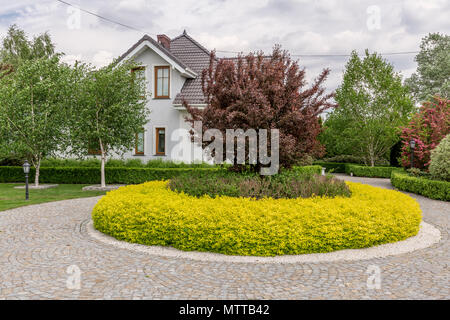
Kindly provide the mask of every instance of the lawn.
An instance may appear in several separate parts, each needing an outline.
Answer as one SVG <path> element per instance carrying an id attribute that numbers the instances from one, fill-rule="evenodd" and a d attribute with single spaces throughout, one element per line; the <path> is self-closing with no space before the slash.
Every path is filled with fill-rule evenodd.
<path id="1" fill-rule="evenodd" d="M 4 183 L 0 183 L 0 211 L 2 211 L 27 205 L 49 202 L 61 200 L 97 196 L 106 194 L 105 192 L 99 191 L 82 191 L 82 187 L 87 186 L 80 184 L 61 184 L 57 187 L 43 190 L 29 190 L 29 201 L 25 200 L 25 189 L 15 189 L 12 187 L 23 185 L 23 184 Z"/>

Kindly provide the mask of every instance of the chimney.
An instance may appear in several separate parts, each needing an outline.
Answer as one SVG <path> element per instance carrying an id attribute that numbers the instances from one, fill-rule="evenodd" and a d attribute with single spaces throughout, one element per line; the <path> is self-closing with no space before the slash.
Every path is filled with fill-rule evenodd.
<path id="1" fill-rule="evenodd" d="M 170 50 L 170 43 L 171 39 L 166 35 L 164 34 L 160 34 L 162 35 L 157 35 L 157 39 L 158 43 L 162 45 L 162 46 L 168 50 Z"/>

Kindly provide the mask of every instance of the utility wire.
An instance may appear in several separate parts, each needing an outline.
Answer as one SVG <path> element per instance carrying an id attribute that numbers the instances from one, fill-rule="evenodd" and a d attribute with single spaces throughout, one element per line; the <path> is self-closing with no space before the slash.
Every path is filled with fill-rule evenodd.
<path id="1" fill-rule="evenodd" d="M 116 21 L 106 17 L 104 17 L 95 13 L 84 9 L 62 0 L 55 0 L 66 5 L 77 9 L 88 14 L 92 15 L 96 17 L 114 24 L 116 24 L 129 29 L 136 31 L 145 33 L 150 35 L 157 36 L 156 34 L 150 33 L 145 31 L 123 23 Z M 350 57 L 350 54 L 291 54 L 291 56 L 296 57 Z M 420 51 L 404 51 L 406 52 L 401 52 L 379 53 L 379 54 L 384 56 L 391 55 L 397 55 L 416 54 Z M 216 50 L 216 52 L 225 53 L 239 54 L 244 52 L 234 51 L 220 50 Z"/>
<path id="2" fill-rule="evenodd" d="M 77 6 L 73 5 L 72 4 L 62 0 L 55 0 L 66 5 L 77 9 L 81 11 L 99 18 L 114 24 L 116 24 L 129 29 L 136 31 L 145 33 L 156 36 L 156 34 L 149 33 L 143 30 L 125 24 L 97 14 L 93 12 L 89 11 Z"/>

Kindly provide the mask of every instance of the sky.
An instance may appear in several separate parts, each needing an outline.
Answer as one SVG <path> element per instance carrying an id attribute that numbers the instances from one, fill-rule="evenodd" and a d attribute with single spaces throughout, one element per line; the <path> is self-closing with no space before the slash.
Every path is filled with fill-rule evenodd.
<path id="1" fill-rule="evenodd" d="M 328 89 L 333 90 L 339 85 L 349 53 L 354 50 L 362 54 L 366 48 L 371 52 L 385 53 L 418 51 L 421 39 L 431 32 L 450 33 L 450 0 L 394 0 L 390 1 L 370 0 L 177 0 L 107 0 L 63 0 L 74 6 L 128 26 L 132 29 L 100 19 L 56 0 L 0 0 L 0 38 L 3 38 L 10 24 L 16 24 L 31 36 L 48 31 L 56 45 L 57 51 L 65 53 L 64 60 L 69 63 L 79 59 L 101 67 L 123 53 L 146 33 L 154 38 L 159 34 L 165 34 L 172 38 L 181 34 L 183 30 L 209 49 L 216 49 L 219 56 L 233 56 L 235 52 L 263 51 L 269 53 L 275 44 L 279 44 L 293 55 L 306 55 L 293 57 L 304 67 L 309 81 L 316 77 L 323 68 L 331 68 L 331 74 L 326 83 Z M 408 77 L 416 70 L 415 53 L 384 56 L 403 77 Z"/>

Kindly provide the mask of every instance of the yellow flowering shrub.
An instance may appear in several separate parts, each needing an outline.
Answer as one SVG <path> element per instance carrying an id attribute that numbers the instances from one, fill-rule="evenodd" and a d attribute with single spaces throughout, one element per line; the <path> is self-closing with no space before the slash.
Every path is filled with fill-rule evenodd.
<path id="1" fill-rule="evenodd" d="M 126 186 L 110 192 L 97 203 L 92 213 L 95 228 L 120 240 L 148 245 L 170 246 L 178 249 L 215 252 L 231 255 L 244 255 L 267 256 L 327 252 L 344 249 L 361 248 L 403 240 L 418 233 L 421 219 L 421 210 L 416 200 L 399 192 L 356 183 L 348 183 L 353 196 L 330 198 L 322 197 L 287 199 L 279 199 L 265 198 L 257 200 L 249 198 L 221 197 L 212 198 L 208 196 L 198 198 L 175 192 L 167 188 L 165 181 L 153 181 L 142 184 Z"/>

